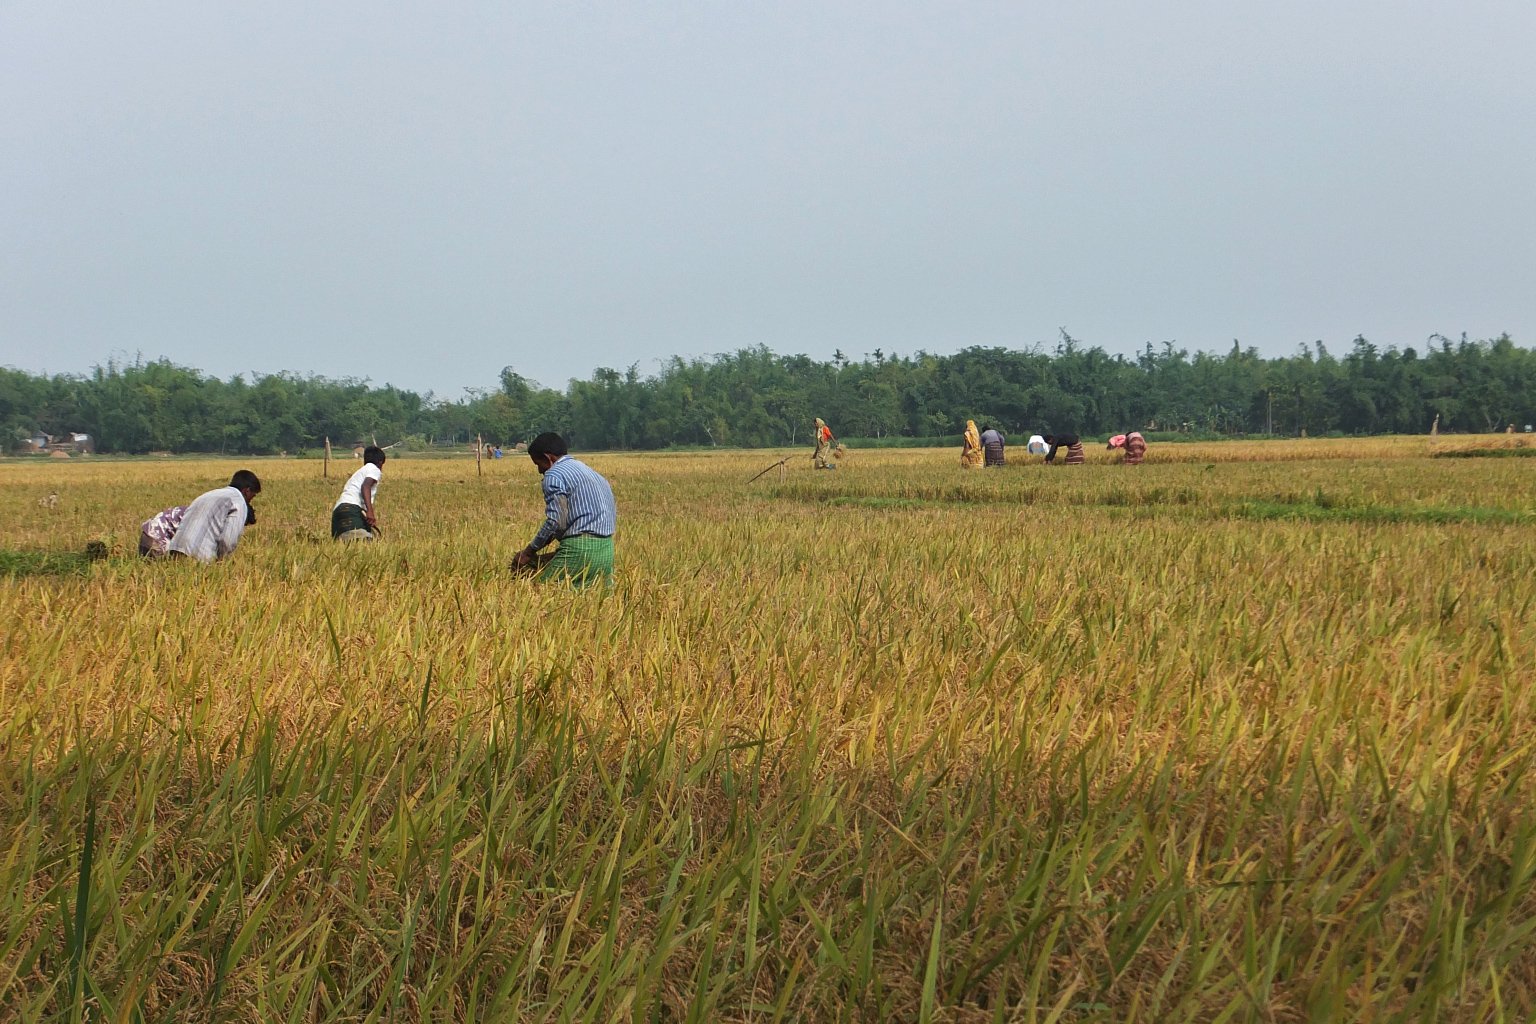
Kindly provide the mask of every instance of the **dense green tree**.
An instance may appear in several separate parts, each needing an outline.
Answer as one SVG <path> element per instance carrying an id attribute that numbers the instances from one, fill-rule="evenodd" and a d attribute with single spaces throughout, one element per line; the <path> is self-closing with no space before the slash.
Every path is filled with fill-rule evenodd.
<path id="1" fill-rule="evenodd" d="M 542 387 L 507 366 L 494 389 L 474 390 L 453 403 L 357 379 L 335 380 L 284 373 L 220 380 L 163 360 L 99 366 L 86 375 L 37 376 L 0 367 L 0 445 L 10 451 L 34 433 L 90 432 L 102 452 L 197 451 L 268 453 L 377 439 L 386 444 L 408 437 L 460 445 L 478 436 L 505 445 L 549 429 L 563 432 L 580 448 L 651 449 L 673 445 L 775 446 L 807 443 L 813 416 L 824 416 L 842 437 L 931 437 L 956 435 L 967 418 L 995 424 L 1007 433 L 1070 429 L 1092 437 L 1134 428 L 1229 433 L 1424 432 L 1437 414 L 1443 431 L 1489 431 L 1536 421 L 1536 353 L 1503 336 L 1485 341 L 1432 336 L 1422 353 L 1357 338 L 1341 360 L 1319 341 L 1283 358 L 1265 359 L 1236 341 L 1226 353 L 1189 352 L 1172 341 L 1146 347 L 1133 358 L 1110 355 L 1063 332 L 1053 352 L 974 346 L 943 356 L 920 352 L 908 357 L 879 348 L 857 361 L 839 351 L 826 363 L 802 354 L 777 355 L 762 345 L 705 358 L 667 360 L 653 377 L 605 367 L 561 390 Z"/>

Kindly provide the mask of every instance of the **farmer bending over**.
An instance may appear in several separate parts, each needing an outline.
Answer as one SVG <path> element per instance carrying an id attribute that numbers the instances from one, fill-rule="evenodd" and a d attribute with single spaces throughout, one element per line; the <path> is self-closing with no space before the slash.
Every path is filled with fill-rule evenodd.
<path id="1" fill-rule="evenodd" d="M 333 507 L 331 529 L 333 539 L 342 541 L 371 540 L 376 538 L 379 528 L 376 508 L 374 503 L 386 458 L 385 452 L 377 446 L 368 446 L 363 453 L 364 464 L 349 477 L 337 502 Z"/>
<path id="2" fill-rule="evenodd" d="M 601 580 L 605 586 L 612 586 L 616 506 L 611 488 L 605 478 L 580 461 L 569 456 L 565 440 L 556 433 L 547 432 L 535 437 L 527 452 L 542 476 L 542 490 L 546 505 L 546 519 L 532 541 L 512 561 L 513 570 L 537 572 L 539 581 L 568 580 L 581 588 Z M 559 548 L 551 554 L 538 554 L 553 540 L 559 540 Z"/>
<path id="3" fill-rule="evenodd" d="M 226 557 L 235 551 L 246 525 L 256 522 L 251 502 L 262 489 L 257 475 L 248 470 L 240 470 L 234 473 L 228 486 L 205 492 L 188 505 L 180 524 L 165 547 L 169 555 L 190 557 L 206 564 Z"/>

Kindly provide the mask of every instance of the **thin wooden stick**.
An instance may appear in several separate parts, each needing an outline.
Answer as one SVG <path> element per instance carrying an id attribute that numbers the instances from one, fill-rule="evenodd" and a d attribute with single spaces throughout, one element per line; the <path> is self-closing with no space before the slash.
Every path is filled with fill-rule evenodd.
<path id="1" fill-rule="evenodd" d="M 754 482 L 775 468 L 783 467 L 790 460 L 796 456 L 790 455 L 769 466 L 747 481 L 748 484 Z"/>

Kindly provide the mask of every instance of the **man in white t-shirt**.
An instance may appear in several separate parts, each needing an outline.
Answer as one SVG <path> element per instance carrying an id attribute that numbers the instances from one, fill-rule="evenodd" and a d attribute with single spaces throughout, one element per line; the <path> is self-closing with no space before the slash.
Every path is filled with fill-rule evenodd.
<path id="1" fill-rule="evenodd" d="M 232 476 L 229 486 L 203 493 L 187 507 L 179 525 L 166 545 L 167 555 L 191 557 L 204 564 L 225 558 L 235 550 L 246 526 L 255 521 L 251 502 L 261 490 L 259 479 L 250 470 L 239 470 Z"/>
<path id="2" fill-rule="evenodd" d="M 384 451 L 376 446 L 368 446 L 363 453 L 364 464 L 349 477 L 338 500 L 333 508 L 331 528 L 333 539 L 342 541 L 371 540 L 376 538 L 380 529 L 374 501 L 386 459 Z"/>

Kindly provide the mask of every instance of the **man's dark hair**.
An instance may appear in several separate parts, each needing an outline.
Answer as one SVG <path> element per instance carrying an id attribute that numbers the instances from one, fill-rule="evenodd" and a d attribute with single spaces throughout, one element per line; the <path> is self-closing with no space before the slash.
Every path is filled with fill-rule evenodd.
<path id="1" fill-rule="evenodd" d="M 261 484 L 257 476 L 254 472 L 242 469 L 233 474 L 229 486 L 242 490 L 249 489 L 253 495 L 261 493 Z"/>
<path id="2" fill-rule="evenodd" d="M 363 460 L 364 464 L 371 464 L 382 467 L 386 460 L 386 455 L 383 449 L 377 446 L 371 445 L 364 449 Z"/>
<path id="3" fill-rule="evenodd" d="M 553 432 L 545 432 L 535 437 L 528 447 L 528 453 L 531 459 L 546 455 L 558 457 L 568 455 L 568 447 L 563 437 Z"/>
<path id="4" fill-rule="evenodd" d="M 982 432 L 992 431 L 992 426 L 988 423 L 983 425 Z"/>

